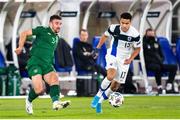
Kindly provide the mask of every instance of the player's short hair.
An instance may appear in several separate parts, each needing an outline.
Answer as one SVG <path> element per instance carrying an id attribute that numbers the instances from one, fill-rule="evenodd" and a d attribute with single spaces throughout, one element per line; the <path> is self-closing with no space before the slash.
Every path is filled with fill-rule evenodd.
<path id="1" fill-rule="evenodd" d="M 50 22 L 54 20 L 55 19 L 61 20 L 62 19 L 61 16 L 57 15 L 52 15 L 50 18 L 49 22 L 50 20 Z"/>
<path id="2" fill-rule="evenodd" d="M 123 13 L 120 15 L 120 18 L 125 19 L 129 19 L 131 22 L 132 16 L 130 13 L 126 12 Z"/>
<path id="3" fill-rule="evenodd" d="M 88 32 L 88 30 L 86 29 L 80 29 L 79 35 L 80 34 L 82 33 L 80 32 Z"/>

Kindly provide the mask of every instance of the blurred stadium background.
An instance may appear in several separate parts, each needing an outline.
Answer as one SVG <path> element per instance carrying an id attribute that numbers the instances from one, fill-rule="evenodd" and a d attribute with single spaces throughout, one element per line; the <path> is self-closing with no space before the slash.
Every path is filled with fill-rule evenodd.
<path id="1" fill-rule="evenodd" d="M 13 52 L 17 46 L 17 42 L 19 38 L 19 34 L 21 31 L 35 27 L 39 25 L 48 25 L 49 16 L 53 14 L 58 14 L 62 16 L 63 24 L 59 36 L 63 39 L 73 48 L 73 45 L 79 36 L 79 30 L 83 28 L 88 30 L 90 35 L 90 42 L 94 47 L 102 34 L 110 24 L 115 24 L 119 22 L 119 17 L 122 12 L 129 11 L 133 16 L 132 25 L 140 31 L 141 36 L 143 36 L 146 29 L 151 27 L 155 30 L 158 37 L 167 41 L 171 49 L 170 50 L 174 57 L 173 58 L 167 57 L 178 64 L 178 68 L 174 84 L 174 88 L 177 90 L 176 94 L 166 94 L 165 92 L 160 96 L 155 96 L 156 92 L 156 85 L 154 76 L 147 74 L 143 61 L 144 58 L 142 53 L 139 58 L 134 60 L 131 66 L 132 74 L 133 72 L 132 82 L 135 87 L 134 91 L 126 92 L 120 88 L 120 92 L 127 96 L 127 102 L 122 108 L 114 109 L 109 109 L 116 112 L 105 117 L 106 118 L 180 118 L 180 107 L 178 101 L 179 101 L 180 77 L 180 16 L 180 0 L 37 0 L 0 0 L 0 118 L 15 118 L 23 118 L 29 117 L 23 115 L 24 110 L 23 106 L 18 107 L 14 106 L 17 103 L 21 104 L 22 99 L 10 99 L 13 98 L 23 98 L 28 92 L 31 87 L 31 81 L 27 74 L 25 67 L 27 63 L 29 52 L 32 42 L 35 38 L 33 36 L 29 37 L 25 45 L 22 55 L 18 56 Z M 92 113 L 87 106 L 81 108 L 77 105 L 81 103 L 81 99 L 90 103 L 90 97 L 95 94 L 102 79 L 102 76 L 96 73 L 92 73 L 91 71 L 83 71 L 76 66 L 74 61 L 72 65 L 62 64 L 59 61 L 63 58 L 58 58 L 57 54 L 59 54 L 57 49 L 55 53 L 56 57 L 55 67 L 59 75 L 60 87 L 62 96 L 75 96 L 67 98 L 76 101 L 72 105 L 72 109 L 68 109 L 67 113 L 63 110 L 64 113 L 49 113 L 52 118 L 59 118 L 55 115 L 61 115 L 70 114 L 72 110 L 76 111 L 78 109 L 87 109 L 86 114 L 91 115 Z M 97 63 L 105 67 L 104 54 L 100 54 L 97 59 Z M 46 112 L 41 109 L 48 108 L 48 106 L 43 104 L 39 112 L 43 117 Z M 155 113 L 160 115 L 150 114 L 154 110 L 153 106 L 157 108 L 157 111 L 162 109 L 162 114 L 157 112 Z M 143 110 L 146 109 L 144 116 L 143 113 L 140 117 L 136 117 L 139 109 Z M 78 111 L 79 117 L 71 117 L 74 118 L 83 118 L 82 111 Z M 163 77 L 163 86 L 165 86 L 165 82 L 167 78 L 166 72 Z M 163 109 L 170 110 L 170 117 L 167 117 L 168 111 L 163 111 Z M 87 117 L 90 118 L 104 118 L 99 116 Z M 133 108 L 136 112 L 132 111 L 128 112 L 128 110 Z M 106 53 L 106 48 L 101 50 Z M 21 110 L 17 115 L 16 110 Z M 106 46 L 108 47 L 109 43 L 107 40 Z M 7 114 L 5 114 L 6 111 L 11 111 Z M 131 112 L 135 116 L 130 116 Z M 43 94 L 46 98 L 47 93 Z M 141 100 L 145 100 L 141 104 Z M 161 104 L 162 100 L 165 104 Z M 88 96 L 88 99 L 83 97 Z M 73 50 L 72 48 L 71 55 L 72 55 Z M 108 109 L 107 111 L 104 113 L 108 113 Z M 118 115 L 122 113 L 122 116 Z M 172 56 L 168 54 L 167 56 Z M 75 114 L 71 116 L 76 116 Z"/>

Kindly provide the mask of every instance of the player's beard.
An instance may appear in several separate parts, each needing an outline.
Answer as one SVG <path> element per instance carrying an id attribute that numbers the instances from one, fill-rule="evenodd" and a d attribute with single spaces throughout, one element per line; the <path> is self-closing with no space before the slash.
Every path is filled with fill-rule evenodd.
<path id="1" fill-rule="evenodd" d="M 60 32 L 60 28 L 56 28 L 54 31 L 55 33 L 59 33 Z"/>

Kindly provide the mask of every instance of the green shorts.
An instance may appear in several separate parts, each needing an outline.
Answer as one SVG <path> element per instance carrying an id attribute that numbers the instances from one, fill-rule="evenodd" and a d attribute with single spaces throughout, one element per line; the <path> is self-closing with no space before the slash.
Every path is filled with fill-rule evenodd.
<path id="1" fill-rule="evenodd" d="M 48 63 L 47 63 L 36 57 L 33 56 L 28 60 L 27 67 L 29 77 L 31 77 L 38 74 L 44 75 L 52 71 L 55 71 L 54 66 L 52 64 Z"/>

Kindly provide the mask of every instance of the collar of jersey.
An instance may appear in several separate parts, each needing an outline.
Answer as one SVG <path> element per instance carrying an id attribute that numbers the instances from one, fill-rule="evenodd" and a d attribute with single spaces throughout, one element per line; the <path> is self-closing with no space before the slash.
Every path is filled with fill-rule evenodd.
<path id="1" fill-rule="evenodd" d="M 56 35 L 56 33 L 54 33 L 52 29 L 49 27 L 48 28 L 49 32 L 53 34 L 54 35 Z"/>

